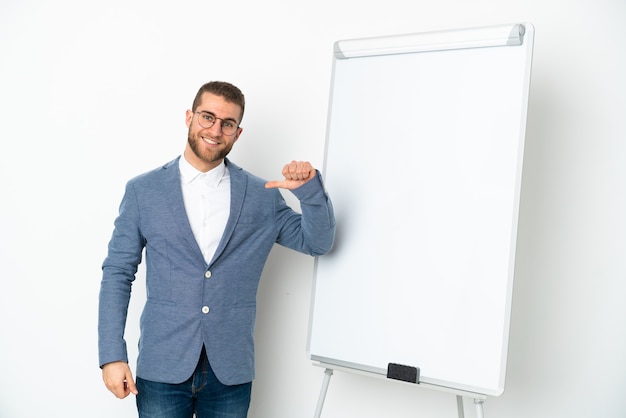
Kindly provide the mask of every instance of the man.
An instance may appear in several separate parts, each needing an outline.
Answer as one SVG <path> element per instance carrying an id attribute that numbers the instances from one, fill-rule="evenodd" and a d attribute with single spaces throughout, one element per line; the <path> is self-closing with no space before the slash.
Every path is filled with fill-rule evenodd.
<path id="1" fill-rule="evenodd" d="M 140 417 L 167 418 L 245 418 L 249 407 L 251 386 L 254 375 L 254 356 L 253 337 L 258 283 L 266 260 L 274 243 L 314 256 L 326 254 L 333 244 L 335 223 L 331 202 L 324 190 L 320 175 L 308 162 L 291 162 L 282 169 L 284 180 L 266 182 L 240 168 L 226 158 L 243 131 L 240 126 L 245 106 L 244 96 L 238 88 L 226 82 L 210 82 L 201 87 L 186 117 L 188 139 L 183 156 L 128 182 L 103 267 L 99 307 L 99 356 L 105 385 L 119 399 L 135 393 Z M 131 287 L 145 248 L 147 300 L 141 318 L 141 333 L 135 383 L 128 362 L 124 332 Z M 301 214 L 288 207 L 277 188 L 289 189 L 300 200 Z"/>

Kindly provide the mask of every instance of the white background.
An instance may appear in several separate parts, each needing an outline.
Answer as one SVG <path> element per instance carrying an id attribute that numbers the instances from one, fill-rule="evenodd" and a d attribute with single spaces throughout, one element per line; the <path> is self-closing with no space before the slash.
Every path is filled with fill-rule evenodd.
<path id="1" fill-rule="evenodd" d="M 234 161 L 267 179 L 279 176 L 282 165 L 292 159 L 306 159 L 322 167 L 334 40 L 528 21 L 536 27 L 523 181 L 516 276 L 506 392 L 500 397 L 487 399 L 486 418 L 623 417 L 626 412 L 626 256 L 626 155 L 625 4 L 624 0 L 445 0 L 428 2 L 421 0 L 322 0 L 315 2 L 234 0 L 229 2 L 70 1 L 4 0 L 0 5 L 0 353 L 0 417 L 135 417 L 134 399 L 116 400 L 103 386 L 97 364 L 96 323 L 100 268 L 125 183 L 131 177 L 168 161 L 183 151 L 186 132 L 183 116 L 200 84 L 215 78 L 239 85 L 249 99 L 243 134 L 231 156 Z M 257 373 L 250 416 L 257 418 L 312 417 L 324 373 L 306 358 L 306 340 L 313 268 L 312 258 L 277 247 L 270 257 L 260 290 L 257 330 Z M 407 385 L 337 372 L 332 379 L 323 418 L 452 417 L 457 413 L 453 395 L 416 389 Z M 127 336 L 133 359 L 143 291 L 141 278 L 136 285 Z M 395 152 L 394 134 L 388 134 L 381 152 Z M 362 168 L 392 173 L 393 166 Z"/>

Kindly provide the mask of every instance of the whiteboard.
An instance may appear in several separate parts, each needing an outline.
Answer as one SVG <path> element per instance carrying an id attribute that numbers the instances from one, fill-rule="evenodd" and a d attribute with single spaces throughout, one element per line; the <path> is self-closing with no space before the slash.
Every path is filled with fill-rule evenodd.
<path id="1" fill-rule="evenodd" d="M 526 118 L 534 28 L 529 24 L 494 26 L 501 32 L 518 31 L 519 42 L 500 41 L 475 35 L 487 28 L 431 33 L 425 46 L 421 34 L 360 40 L 335 45 L 324 171 L 325 184 L 333 200 L 337 224 L 337 235 L 333 252 L 316 260 L 308 344 L 309 357 L 317 362 L 385 375 L 389 362 L 420 368 L 420 382 L 484 395 L 499 396 L 504 389 Z M 347 57 L 350 47 L 358 52 L 355 57 Z"/>

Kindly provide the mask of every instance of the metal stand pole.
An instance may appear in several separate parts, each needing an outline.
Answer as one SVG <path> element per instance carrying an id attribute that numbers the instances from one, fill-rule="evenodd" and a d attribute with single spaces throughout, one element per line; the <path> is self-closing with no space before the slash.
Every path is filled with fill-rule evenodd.
<path id="1" fill-rule="evenodd" d="M 479 418 L 484 418 L 483 408 L 484 400 L 480 399 L 474 399 L 474 401 L 476 408 L 476 417 Z"/>
<path id="2" fill-rule="evenodd" d="M 326 395 L 330 381 L 330 379 L 333 373 L 333 369 L 325 368 L 325 374 L 321 390 L 319 397 L 317 406 L 314 418 L 320 418 Z"/>
<path id="3" fill-rule="evenodd" d="M 459 395 L 457 395 L 456 398 L 457 400 L 457 404 L 458 418 L 464 418 L 464 410 L 463 397 Z"/>

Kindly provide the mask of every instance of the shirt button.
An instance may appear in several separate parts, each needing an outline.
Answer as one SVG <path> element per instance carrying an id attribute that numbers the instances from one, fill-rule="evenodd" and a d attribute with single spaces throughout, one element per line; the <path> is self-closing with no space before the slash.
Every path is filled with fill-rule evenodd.
<path id="1" fill-rule="evenodd" d="M 210 310 L 208 306 L 203 306 L 202 308 L 202 312 L 205 314 L 209 313 L 209 309 Z"/>
<path id="2" fill-rule="evenodd" d="M 204 275 L 207 279 L 211 277 L 212 273 L 211 275 L 211 271 L 207 270 L 205 273 L 205 275 Z"/>

